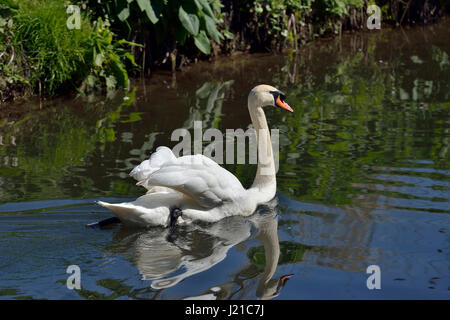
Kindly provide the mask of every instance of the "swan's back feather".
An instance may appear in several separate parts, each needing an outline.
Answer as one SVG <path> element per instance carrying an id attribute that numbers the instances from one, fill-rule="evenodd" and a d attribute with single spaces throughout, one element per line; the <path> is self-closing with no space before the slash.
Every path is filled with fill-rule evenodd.
<path id="1" fill-rule="evenodd" d="M 180 192 L 194 199 L 202 208 L 212 208 L 220 205 L 227 201 L 232 201 L 242 194 L 244 188 L 240 182 L 235 176 L 212 160 L 205 156 L 199 154 L 190 156 L 184 156 L 177 158 L 169 148 L 165 147 L 160 147 L 152 155 L 149 160 L 144 161 L 129 174 L 139 181 L 137 184 L 146 187 L 151 193 L 154 187 L 166 187 Z"/>
<path id="2" fill-rule="evenodd" d="M 176 157 L 170 149 L 166 147 L 158 147 L 156 151 L 153 153 L 149 159 L 142 162 L 131 171 L 130 174 L 133 178 L 140 182 L 146 180 L 153 172 L 157 170 L 166 163 L 176 160 Z"/>

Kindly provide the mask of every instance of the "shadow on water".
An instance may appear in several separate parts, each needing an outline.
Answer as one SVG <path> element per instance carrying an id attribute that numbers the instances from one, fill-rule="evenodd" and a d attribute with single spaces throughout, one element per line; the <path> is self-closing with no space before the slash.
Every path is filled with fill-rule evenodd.
<path id="1" fill-rule="evenodd" d="M 0 266 L 0 298 L 120 299 L 125 298 L 147 299 L 202 298 L 231 299 L 266 298 L 446 298 L 448 294 L 448 238 L 450 186 L 449 145 L 450 140 L 450 44 L 448 39 L 449 19 L 428 27 L 345 35 L 340 39 L 318 41 L 288 55 L 249 55 L 226 57 L 211 64 L 199 63 L 176 75 L 160 73 L 134 84 L 136 89 L 102 98 L 96 97 L 54 100 L 40 105 L 33 102 L 20 106 L 8 105 L 0 109 L 0 231 L 2 258 Z M 193 130 L 193 121 L 201 120 L 204 129 L 247 129 L 250 122 L 246 105 L 248 91 L 258 83 L 269 83 L 285 91 L 294 115 L 267 109 L 269 126 L 280 130 L 277 208 L 248 218 L 235 217 L 212 225 L 196 225 L 180 228 L 178 236 L 172 243 L 166 240 L 167 230 L 158 228 L 144 231 L 128 230 L 117 227 L 105 230 L 84 229 L 85 224 L 105 217 L 108 211 L 92 204 L 96 200 L 115 202 L 129 201 L 143 194 L 127 174 L 160 145 L 175 146 L 179 141 L 171 141 L 171 133 L 178 128 Z M 66 288 L 66 267 L 73 263 L 82 269 L 82 290 L 74 292 Z M 237 175 L 246 187 L 252 182 L 256 169 L 254 165 L 226 164 L 226 168 Z M 379 265 L 382 271 L 382 290 L 368 290 L 366 268 L 372 264 Z M 283 288 L 278 285 L 283 276 L 294 274 Z"/>

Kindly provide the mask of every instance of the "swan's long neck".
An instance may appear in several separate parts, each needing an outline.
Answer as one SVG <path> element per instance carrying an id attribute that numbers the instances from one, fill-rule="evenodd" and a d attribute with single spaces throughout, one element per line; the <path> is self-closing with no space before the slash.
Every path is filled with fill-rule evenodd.
<path id="1" fill-rule="evenodd" d="M 275 196 L 276 188 L 276 174 L 270 134 L 263 108 L 252 106 L 249 100 L 249 113 L 256 133 L 256 137 L 258 154 L 258 165 L 256 175 L 253 183 L 249 191 L 254 193 L 259 202 L 265 202 L 270 200 Z"/>

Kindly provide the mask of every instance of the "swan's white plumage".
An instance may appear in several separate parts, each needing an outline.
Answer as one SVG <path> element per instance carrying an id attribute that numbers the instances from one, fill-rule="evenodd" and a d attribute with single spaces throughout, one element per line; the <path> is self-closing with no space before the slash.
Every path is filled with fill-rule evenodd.
<path id="1" fill-rule="evenodd" d="M 156 151 L 151 156 L 148 160 L 145 160 L 140 164 L 133 169 L 130 174 L 133 178 L 140 182 L 143 181 L 151 175 L 154 172 L 160 168 L 164 163 L 168 163 L 175 160 L 176 158 L 172 151 L 166 147 L 158 147 Z"/>
<path id="2" fill-rule="evenodd" d="M 160 168 L 149 175 L 144 184 L 147 188 L 156 187 L 167 187 L 178 191 L 194 199 L 202 208 L 209 209 L 221 205 L 225 202 L 234 201 L 238 195 L 245 191 L 239 180 L 235 176 L 212 160 L 200 154 L 199 155 L 185 156 L 161 164 Z"/>
<path id="3" fill-rule="evenodd" d="M 159 147 L 148 160 L 145 160 L 139 165 L 131 171 L 130 175 L 138 181 L 137 185 L 142 185 L 151 192 L 169 192 L 178 191 L 193 199 L 198 204 L 202 207 L 208 209 L 215 207 L 224 203 L 232 201 L 241 193 L 245 190 L 238 179 L 232 174 L 207 157 L 202 155 L 184 156 L 177 158 L 169 148 L 165 147 Z"/>

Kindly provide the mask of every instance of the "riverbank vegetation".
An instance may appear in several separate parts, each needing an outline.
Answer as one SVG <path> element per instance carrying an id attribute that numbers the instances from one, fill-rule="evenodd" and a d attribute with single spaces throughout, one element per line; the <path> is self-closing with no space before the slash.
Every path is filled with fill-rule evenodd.
<path id="1" fill-rule="evenodd" d="M 44 96 L 52 96 L 60 92 L 65 92 L 76 89 L 87 93 L 103 88 L 128 87 L 128 72 L 125 63 L 129 63 L 128 70 L 135 66 L 134 58 L 129 51 L 129 46 L 138 45 L 128 41 L 115 39 L 115 35 L 109 28 L 109 21 L 103 21 L 100 17 L 94 20 L 86 14 L 80 14 L 80 29 L 68 29 L 68 15 L 62 1 L 56 0 L 39 1 L 43 5 L 36 5 L 36 1 L 27 0 L 21 1 L 20 5 L 10 0 L 1 0 L 0 8 L 0 100 L 6 100 L 16 96 L 36 94 Z"/>
<path id="2" fill-rule="evenodd" d="M 266 51 L 277 51 L 287 48 L 295 49 L 318 37 L 341 34 L 344 30 L 365 29 L 368 15 L 366 11 L 368 5 L 377 4 L 381 9 L 383 23 L 400 24 L 425 24 L 434 22 L 449 10 L 450 0 L 421 0 L 415 1 L 385 0 L 184 0 L 119 0 L 115 1 L 91 0 L 66 1 L 62 0 L 0 0 L 0 101 L 36 94 L 43 96 L 52 96 L 77 90 L 82 93 L 102 92 L 129 87 L 129 76 L 149 75 L 154 69 L 168 69 L 174 71 L 198 59 L 207 59 L 220 54 L 230 54 L 237 51 L 257 52 Z M 78 19 L 78 26 L 70 28 L 70 19 Z M 75 11 L 70 5 L 76 5 L 79 11 Z"/>

